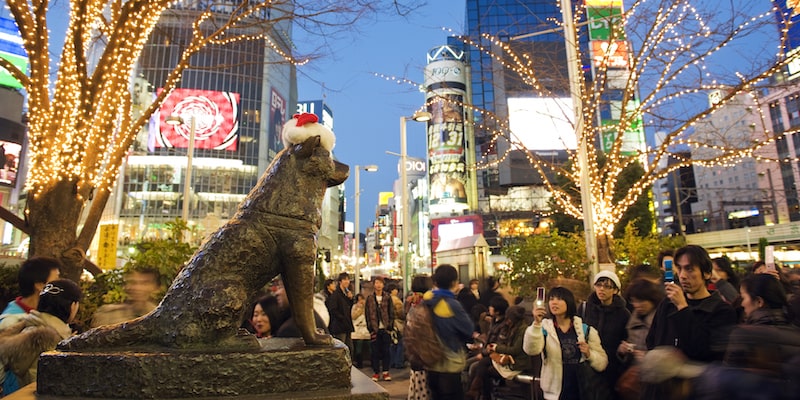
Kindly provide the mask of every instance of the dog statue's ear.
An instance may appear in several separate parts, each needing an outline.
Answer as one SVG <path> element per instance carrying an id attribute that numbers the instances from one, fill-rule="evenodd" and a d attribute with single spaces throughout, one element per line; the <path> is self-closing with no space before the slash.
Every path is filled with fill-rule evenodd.
<path id="1" fill-rule="evenodd" d="M 308 138 L 303 142 L 295 146 L 295 155 L 300 158 L 310 158 L 316 148 L 320 146 L 321 142 L 320 136 L 313 136 Z"/>

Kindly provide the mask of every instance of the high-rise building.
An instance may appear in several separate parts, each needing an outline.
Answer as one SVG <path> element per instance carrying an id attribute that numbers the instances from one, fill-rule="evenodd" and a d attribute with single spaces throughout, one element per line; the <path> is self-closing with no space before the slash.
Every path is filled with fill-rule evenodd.
<path id="1" fill-rule="evenodd" d="M 779 175 L 776 164 L 774 172 L 766 163 L 758 163 L 753 157 L 746 157 L 741 162 L 731 165 L 705 167 L 700 164 L 693 165 L 698 202 L 692 205 L 692 220 L 697 232 L 754 226 L 779 223 L 779 219 L 789 222 L 784 200 L 779 208 L 775 188 Z M 737 95 L 714 113 L 695 124 L 694 138 L 701 142 L 719 146 L 747 148 L 761 132 L 761 118 L 755 93 L 746 92 Z M 692 158 L 701 160 L 713 155 L 719 151 L 709 147 L 705 147 L 692 150 Z M 724 90 L 720 89 L 709 93 L 709 105 L 725 95 Z M 758 164 L 763 164 L 761 174 L 757 168 Z"/>
<path id="2" fill-rule="evenodd" d="M 562 21 L 561 11 L 556 0 L 516 0 L 487 2 L 478 0 L 466 0 L 466 35 L 488 49 L 498 49 L 484 35 L 491 35 L 508 44 L 515 53 L 532 55 L 532 66 L 548 94 L 538 93 L 505 64 L 475 46 L 468 47 L 468 57 L 472 105 L 478 110 L 473 114 L 476 159 L 488 165 L 477 170 L 477 211 L 484 216 L 484 229 L 504 235 L 507 230 L 502 225 L 533 232 L 540 215 L 547 212 L 549 195 L 542 184 L 541 178 L 531 166 L 526 154 L 529 150 L 553 162 L 566 162 L 568 149 L 574 148 L 576 140 L 572 127 L 555 124 L 552 118 L 547 121 L 525 119 L 533 115 L 543 116 L 550 109 L 567 109 L 572 107 L 567 70 L 565 40 L 555 21 Z M 510 128 L 525 146 L 516 148 L 505 140 L 492 141 L 494 131 L 503 130 L 498 121 L 509 121 Z M 585 50 L 589 47 L 585 35 L 581 35 L 580 47 Z M 546 133 L 542 130 L 546 126 L 552 127 Z M 491 53 L 500 54 L 499 50 Z"/>

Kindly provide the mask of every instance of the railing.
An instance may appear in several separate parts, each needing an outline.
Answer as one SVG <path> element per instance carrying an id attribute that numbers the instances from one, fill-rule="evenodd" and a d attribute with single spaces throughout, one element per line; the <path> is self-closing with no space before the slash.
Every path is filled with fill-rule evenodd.
<path id="1" fill-rule="evenodd" d="M 800 222 L 790 222 L 790 223 L 750 227 L 692 234 L 686 235 L 687 243 L 692 244 L 699 245 L 709 249 L 724 247 L 745 246 L 752 246 L 757 249 L 759 239 L 763 237 L 767 239 L 771 244 L 790 242 L 795 242 L 800 243 Z"/>

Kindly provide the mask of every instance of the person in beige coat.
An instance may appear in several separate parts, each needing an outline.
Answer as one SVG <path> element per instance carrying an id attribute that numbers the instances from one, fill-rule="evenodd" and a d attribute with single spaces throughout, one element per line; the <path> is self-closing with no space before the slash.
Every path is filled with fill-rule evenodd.
<path id="1" fill-rule="evenodd" d="M 608 366 L 608 360 L 596 329 L 584 325 L 580 317 L 576 316 L 576 306 L 574 296 L 567 288 L 557 287 L 550 290 L 547 299 L 550 318 L 544 318 L 546 313 L 544 308 L 537 308 L 533 310 L 534 322 L 526 329 L 523 341 L 523 351 L 527 354 L 533 356 L 542 354 L 541 387 L 545 400 L 580 400 L 578 373 L 579 363 L 586 362 L 596 371 L 601 372 Z"/>

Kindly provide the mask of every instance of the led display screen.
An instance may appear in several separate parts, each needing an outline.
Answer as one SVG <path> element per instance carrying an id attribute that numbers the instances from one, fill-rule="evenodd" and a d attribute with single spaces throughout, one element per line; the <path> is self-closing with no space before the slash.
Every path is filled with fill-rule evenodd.
<path id="1" fill-rule="evenodd" d="M 0 167 L 0 185 L 15 186 L 19 167 L 19 163 L 22 146 L 16 143 L 0 140 L 0 163 L 3 163 Z"/>
<path id="2" fill-rule="evenodd" d="M 239 101 L 240 95 L 238 93 L 189 89 L 174 89 L 161 106 L 156 120 L 158 124 L 156 140 L 156 147 L 178 148 L 188 148 L 191 131 L 191 119 L 195 121 L 195 134 L 194 149 L 209 149 L 233 151 L 237 150 L 239 132 Z M 184 124 L 171 125 L 166 122 L 169 116 L 180 116 Z M 163 89 L 158 89 L 159 94 Z"/>
<path id="3" fill-rule="evenodd" d="M 577 140 L 572 122 L 574 118 L 573 103 L 570 98 L 541 98 L 527 97 L 525 98 L 508 98 L 509 126 L 516 143 L 515 147 L 523 147 L 529 150 L 564 150 L 577 148 Z"/>

